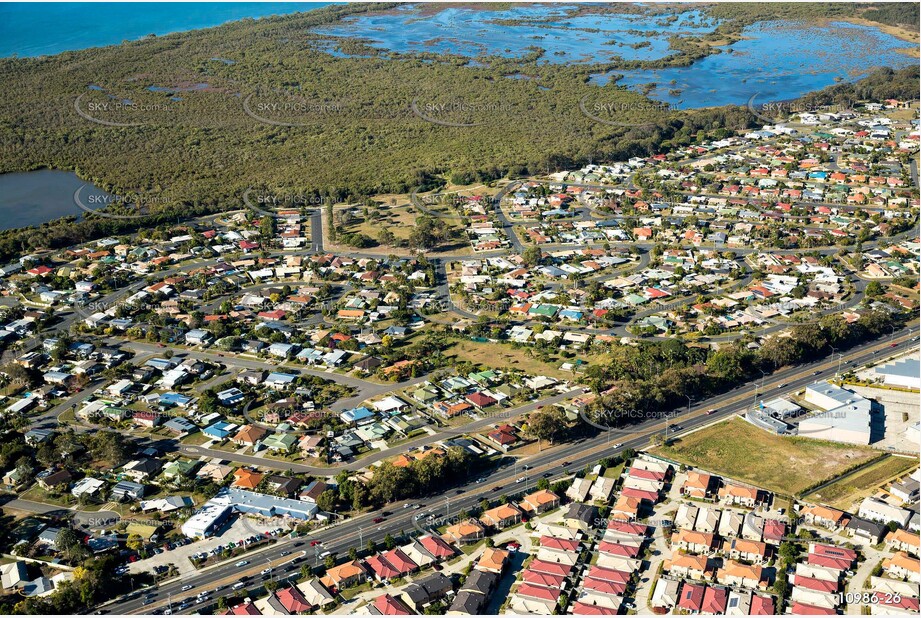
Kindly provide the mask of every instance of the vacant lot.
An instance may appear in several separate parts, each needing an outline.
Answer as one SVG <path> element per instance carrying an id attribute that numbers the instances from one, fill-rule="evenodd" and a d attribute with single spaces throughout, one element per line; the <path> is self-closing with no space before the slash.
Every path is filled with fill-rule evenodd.
<path id="1" fill-rule="evenodd" d="M 739 418 L 734 418 L 683 437 L 669 446 L 655 449 L 656 453 L 676 460 L 787 495 L 798 493 L 824 479 L 834 478 L 845 470 L 875 457 L 879 452 L 869 448 L 803 438 L 780 437 L 759 429 Z"/>
<path id="2" fill-rule="evenodd" d="M 490 343 L 483 343 L 470 340 L 460 340 L 445 351 L 445 356 L 452 356 L 461 361 L 467 361 L 490 368 L 505 369 L 517 369 L 531 375 L 543 375 L 563 380 L 571 380 L 578 376 L 570 372 L 560 370 L 559 366 L 565 361 L 574 362 L 575 359 L 566 359 L 559 355 L 550 355 L 551 362 L 545 362 L 536 357 L 528 355 L 528 349 Z"/>
<path id="3" fill-rule="evenodd" d="M 889 481 L 902 475 L 917 466 L 917 460 L 907 457 L 888 456 L 866 468 L 844 476 L 816 492 L 810 493 L 805 497 L 810 501 L 823 503 L 843 510 L 847 510 L 856 503 L 875 492 L 882 485 Z"/>

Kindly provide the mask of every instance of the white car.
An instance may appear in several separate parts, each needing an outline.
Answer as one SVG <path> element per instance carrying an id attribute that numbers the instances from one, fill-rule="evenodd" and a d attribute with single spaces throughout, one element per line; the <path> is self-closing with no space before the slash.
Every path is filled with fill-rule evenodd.
<path id="1" fill-rule="evenodd" d="M 182 591 L 184 592 L 190 590 L 194 588 L 194 585 L 189 584 L 182 587 L 181 590 Z"/>

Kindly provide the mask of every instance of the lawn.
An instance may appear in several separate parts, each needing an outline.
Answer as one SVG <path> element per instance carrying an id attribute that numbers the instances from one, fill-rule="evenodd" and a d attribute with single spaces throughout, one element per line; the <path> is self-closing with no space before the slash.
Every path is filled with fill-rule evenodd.
<path id="1" fill-rule="evenodd" d="M 762 430 L 739 418 L 733 418 L 682 437 L 667 447 L 657 447 L 653 452 L 669 458 L 779 493 L 789 495 L 798 493 L 824 479 L 834 478 L 845 470 L 878 456 L 878 451 L 865 447 L 794 437 L 780 437 Z"/>
<path id="2" fill-rule="evenodd" d="M 844 476 L 816 492 L 810 493 L 805 497 L 811 501 L 823 503 L 846 511 L 855 503 L 872 494 L 883 484 L 904 474 L 917 466 L 917 460 L 905 457 L 888 456 L 874 463 L 866 468 Z"/>

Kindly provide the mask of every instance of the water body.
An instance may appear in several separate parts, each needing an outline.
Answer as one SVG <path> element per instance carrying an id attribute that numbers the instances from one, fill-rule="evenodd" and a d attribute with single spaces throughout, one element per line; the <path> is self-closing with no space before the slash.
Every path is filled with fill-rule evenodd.
<path id="1" fill-rule="evenodd" d="M 719 23 L 695 11 L 686 11 L 673 20 L 634 15 L 584 15 L 568 18 L 565 12 L 576 5 L 531 5 L 496 11 L 453 8 L 425 14 L 412 5 L 382 14 L 345 18 L 340 24 L 316 29 L 317 34 L 365 38 L 372 47 L 401 53 L 426 52 L 451 53 L 469 57 L 473 66 L 481 56 L 524 57 L 534 46 L 546 49 L 542 63 L 591 63 L 608 61 L 617 56 L 627 60 L 654 60 L 669 57 L 668 38 L 675 34 L 702 34 L 711 32 Z M 744 29 L 744 39 L 687 67 L 593 75 L 592 82 L 601 86 L 620 74 L 625 75 L 617 83 L 639 91 L 649 90 L 650 97 L 678 108 L 696 108 L 731 104 L 744 105 L 755 95 L 755 104 L 793 99 L 841 81 L 857 81 L 875 67 L 904 68 L 917 60 L 897 51 L 911 45 L 873 27 L 834 21 L 825 25 L 788 22 L 761 22 Z"/>
<path id="2" fill-rule="evenodd" d="M 136 40 L 151 34 L 161 35 L 217 26 L 232 21 L 307 11 L 336 3 L 330 2 L 219 2 L 215 3 L 197 2 L 135 3 L 131 2 L 69 3 L 0 3 L 0 57 L 32 57 L 103 46 L 119 44 L 126 40 Z"/>
<path id="3" fill-rule="evenodd" d="M 80 217 L 85 214 L 75 203 L 74 194 L 80 187 L 85 186 L 80 195 L 82 203 L 93 210 L 113 199 L 108 193 L 81 179 L 71 172 L 55 170 L 38 170 L 27 172 L 0 174 L 0 230 L 5 230 L 30 226 L 34 226 L 66 216 L 75 216 Z"/>
<path id="4" fill-rule="evenodd" d="M 670 55 L 667 38 L 676 34 L 703 34 L 712 30 L 716 22 L 703 17 L 697 10 L 681 13 L 676 21 L 654 20 L 642 15 L 594 14 L 565 17 L 576 5 L 529 5 L 500 10 L 457 8 L 446 8 L 433 13 L 421 13 L 416 5 L 407 5 L 385 13 L 344 18 L 339 24 L 313 29 L 317 34 L 368 39 L 369 45 L 381 50 L 405 53 L 446 53 L 472 57 L 489 55 L 512 58 L 524 57 L 535 46 L 547 50 L 541 61 L 555 64 L 608 62 L 617 57 L 632 60 L 654 60 Z M 502 23 L 497 20 L 517 20 L 514 24 Z"/>
<path id="5" fill-rule="evenodd" d="M 689 66 L 650 71 L 614 72 L 625 76 L 616 83 L 636 89 L 643 89 L 645 85 L 654 83 L 655 87 L 648 91 L 648 97 L 680 108 L 695 108 L 733 104 L 745 104 L 754 97 L 753 106 L 760 107 L 763 103 L 789 100 L 834 84 L 838 81 L 854 81 L 865 76 L 875 67 L 903 68 L 918 61 L 896 50 L 907 48 L 908 44 L 875 28 L 842 22 L 833 22 L 824 26 L 800 24 L 789 22 L 763 22 L 744 29 L 743 34 L 746 38 L 727 48 L 723 48 L 723 53 L 706 57 Z M 605 83 L 611 75 L 600 75 L 593 78 L 594 83 Z"/>

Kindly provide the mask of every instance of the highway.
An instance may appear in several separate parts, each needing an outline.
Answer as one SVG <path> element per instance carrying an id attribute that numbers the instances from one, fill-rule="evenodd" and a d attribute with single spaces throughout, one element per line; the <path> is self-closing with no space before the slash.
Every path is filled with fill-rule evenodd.
<path id="1" fill-rule="evenodd" d="M 678 423 L 682 427 L 678 435 L 736 414 L 752 401 L 759 379 L 726 393 L 698 403 L 682 414 L 673 414 L 667 419 L 650 419 L 627 431 L 604 432 L 596 437 L 549 448 L 525 460 L 530 469 L 525 473 L 515 466 L 497 468 L 480 483 L 472 479 L 441 495 L 410 501 L 423 505 L 418 511 L 403 507 L 403 503 L 387 505 L 391 513 L 378 525 L 371 520 L 382 515 L 383 511 L 365 513 L 308 537 L 322 542 L 322 550 L 344 556 L 350 547 L 362 548 L 370 540 L 381 541 L 387 533 L 395 536 L 416 531 L 413 517 L 419 513 L 432 513 L 439 517 L 448 519 L 463 510 L 475 508 L 482 499 L 516 494 L 533 487 L 537 479 L 546 476 L 553 482 L 626 448 L 640 449 L 649 446 L 651 437 L 664 431 L 666 423 Z M 308 551 L 307 559 L 312 566 L 316 563 L 317 548 L 313 548 L 303 539 L 286 539 L 248 558 L 251 564 L 241 568 L 234 566 L 236 559 L 198 574 L 164 584 L 154 592 L 153 601 L 144 607 L 142 598 L 117 600 L 102 607 L 108 613 L 150 613 L 164 608 L 171 601 L 174 605 L 185 597 L 248 577 L 248 588 L 257 587 L 260 572 L 266 565 L 284 562 L 304 550 Z M 780 396 L 798 391 L 814 381 L 832 376 L 840 360 L 834 358 L 826 358 L 814 363 L 781 370 L 764 379 L 762 390 Z M 849 366 L 855 367 L 916 347 L 916 327 L 854 348 L 842 356 Z M 298 565 L 275 571 L 275 576 L 287 570 L 294 576 L 299 569 Z M 236 593 L 228 588 L 222 588 L 214 597 Z M 188 611 L 207 611 L 207 605 L 191 606 Z M 194 585 L 188 593 L 180 590 L 184 585 Z M 529 475 L 525 482 L 515 483 L 524 474 Z M 717 409 L 711 416 L 705 412 L 710 409 Z M 282 552 L 294 552 L 289 556 L 281 556 Z M 813 376 L 814 371 L 822 371 L 821 375 Z M 620 443 L 616 449 L 610 445 Z"/>

